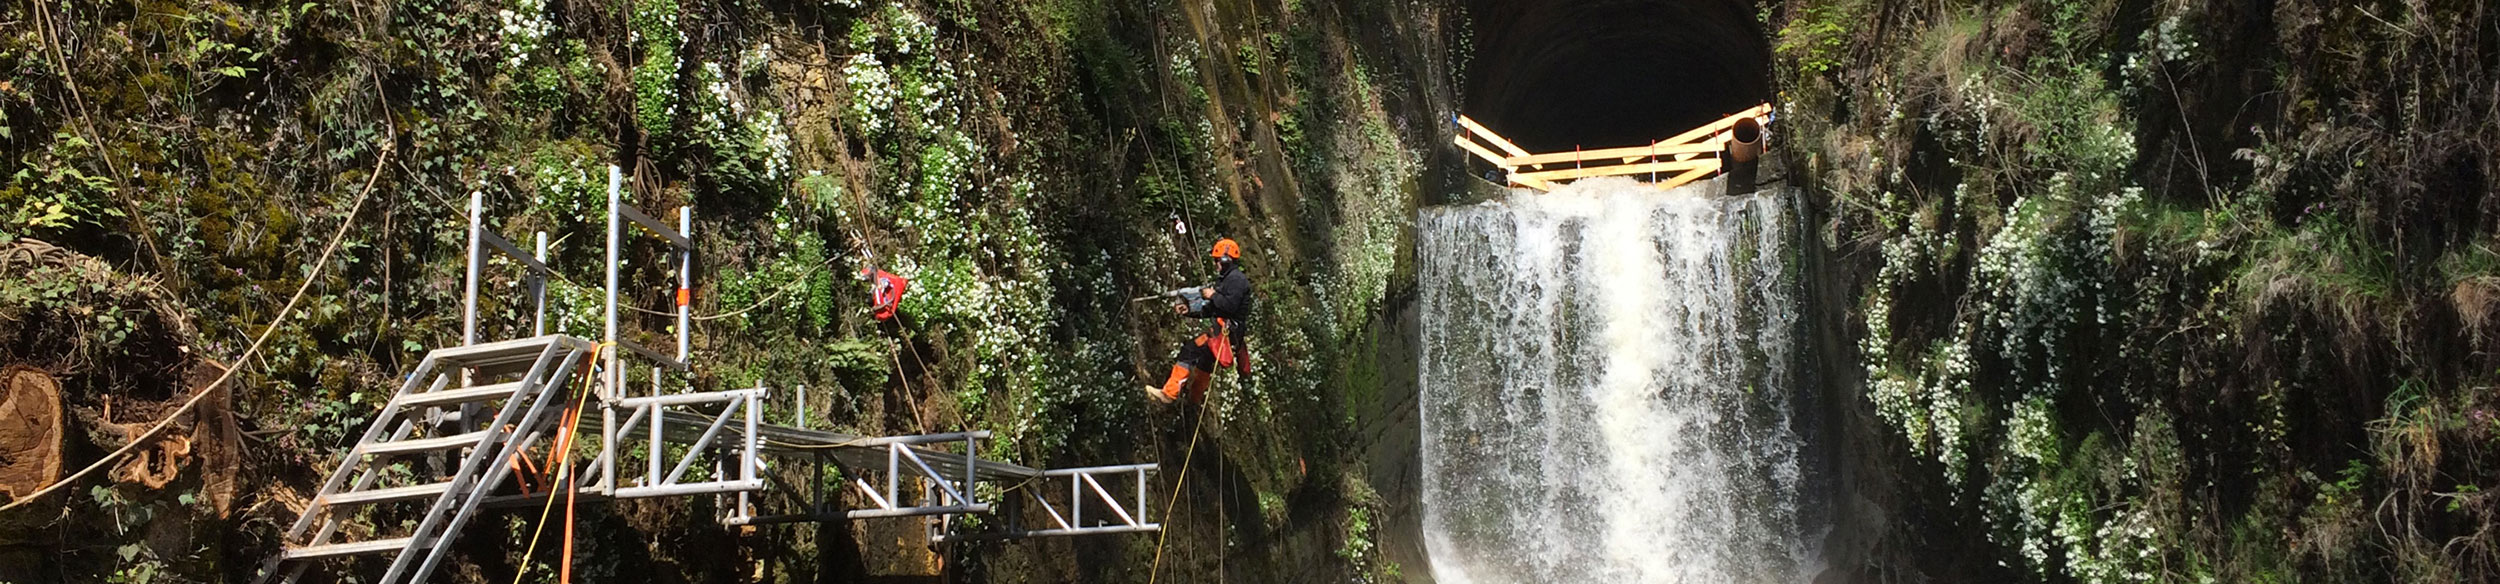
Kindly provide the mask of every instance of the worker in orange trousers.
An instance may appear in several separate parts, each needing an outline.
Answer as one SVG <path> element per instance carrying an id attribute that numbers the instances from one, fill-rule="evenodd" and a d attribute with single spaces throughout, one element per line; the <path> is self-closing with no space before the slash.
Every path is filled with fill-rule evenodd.
<path id="1" fill-rule="evenodd" d="M 1213 372 L 1219 367 L 1236 367 L 1240 372 L 1247 373 L 1247 363 L 1238 350 L 1243 331 L 1242 324 L 1251 307 L 1251 284 L 1239 268 L 1241 249 L 1237 242 L 1225 237 L 1215 243 L 1209 254 L 1220 274 L 1214 283 L 1194 289 L 1194 299 L 1189 288 L 1177 291 L 1180 302 L 1175 302 L 1174 311 L 1187 317 L 1211 320 L 1211 326 L 1180 348 L 1166 382 L 1159 387 L 1148 385 L 1145 390 L 1151 400 L 1161 403 L 1179 401 L 1185 389 L 1192 403 L 1202 403 Z"/>

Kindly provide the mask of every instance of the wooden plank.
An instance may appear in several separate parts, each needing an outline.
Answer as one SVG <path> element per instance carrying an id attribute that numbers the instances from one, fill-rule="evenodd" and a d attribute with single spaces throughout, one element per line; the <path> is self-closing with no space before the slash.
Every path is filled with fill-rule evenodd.
<path id="1" fill-rule="evenodd" d="M 1696 159 L 1697 160 L 1657 162 L 1640 164 L 1620 165 L 1522 173 L 1512 173 L 1512 178 L 1515 182 L 1523 178 L 1548 181 L 1565 180 L 1603 176 L 1614 176 L 1644 174 L 1656 172 L 1684 171 L 1700 168 L 1717 168 L 1718 164 L 1716 158 Z"/>
<path id="2" fill-rule="evenodd" d="M 1719 170 L 1718 166 L 1713 159 L 1714 164 L 1707 168 L 1701 168 L 1690 170 L 1657 184 L 1657 188 L 1664 190 L 1670 190 L 1707 176 Z"/>
<path id="3" fill-rule="evenodd" d="M 1486 148 L 1463 136 L 1454 137 L 1454 143 L 1461 148 L 1506 171 L 1515 167 L 1514 165 L 1506 164 L 1504 158 Z"/>
<path id="4" fill-rule="evenodd" d="M 1668 160 L 1693 160 L 1693 157 L 1700 157 L 1700 155 L 1695 155 L 1695 152 L 1683 152 L 1683 155 L 1673 155 L 1673 157 L 1668 157 Z M 1640 162 L 1640 157 L 1625 157 L 1625 165 L 1633 165 L 1633 162 Z"/>
<path id="5" fill-rule="evenodd" d="M 1502 163 L 1514 166 L 1525 166 L 1585 161 L 1610 158 L 1617 158 L 1627 163 L 1650 157 L 1674 154 L 1707 154 L 1717 152 L 1727 139 L 1721 134 L 1738 120 L 1749 117 L 1757 117 L 1769 113 L 1770 104 L 1764 103 L 1650 145 L 1569 152 L 1530 154 L 1516 152 Z"/>
<path id="6" fill-rule="evenodd" d="M 1470 131 L 1479 135 L 1503 151 L 1515 156 L 1526 156 L 1531 154 L 1464 115 L 1457 116 L 1459 123 Z"/>
<path id="7" fill-rule="evenodd" d="M 1678 135 L 1659 141 L 1665 144 L 1678 144 L 1691 142 L 1723 132 L 1740 119 L 1760 116 L 1770 112 L 1770 104 L 1764 103 Z"/>
<path id="8" fill-rule="evenodd" d="M 1498 167 L 1511 176 L 1510 182 L 1516 186 L 1524 186 L 1550 192 L 1557 186 L 1542 180 L 1518 178 L 1516 174 L 1512 174 L 1516 167 L 1503 164 L 1501 157 L 1483 146 L 1477 144 L 1463 136 L 1454 137 L 1454 143 L 1460 147 Z"/>
<path id="9" fill-rule="evenodd" d="M 1713 153 L 1717 151 L 1723 140 L 1714 138 L 1693 144 L 1670 144 L 1662 143 L 1649 146 L 1624 147 L 1570 152 L 1562 152 L 1512 157 L 1503 160 L 1501 164 L 1518 166 L 1612 160 L 1619 159 L 1624 164 L 1655 156 Z"/>

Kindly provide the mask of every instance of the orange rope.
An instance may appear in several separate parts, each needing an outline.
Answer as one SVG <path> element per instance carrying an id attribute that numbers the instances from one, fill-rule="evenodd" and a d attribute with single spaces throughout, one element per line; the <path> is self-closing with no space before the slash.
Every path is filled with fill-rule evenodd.
<path id="1" fill-rule="evenodd" d="M 578 427 L 581 411 L 577 408 L 571 412 L 561 437 L 566 446 L 565 454 L 559 475 L 564 484 L 566 513 L 563 534 L 562 560 L 559 566 L 559 584 L 569 584 L 570 570 L 572 565 L 575 515 L 575 506 L 578 490 L 577 477 L 569 472 L 571 458 L 569 449 L 572 441 L 574 429 Z"/>
<path id="2" fill-rule="evenodd" d="M 569 583 L 572 545 L 572 526 L 575 492 L 575 478 L 570 471 L 572 458 L 569 454 L 575 429 L 578 425 L 582 409 L 597 375 L 584 375 L 582 388 L 573 405 L 566 413 L 566 422 L 559 430 L 550 457 L 561 457 L 556 477 L 566 485 L 566 523 L 564 533 L 563 563 L 560 567 L 560 582 Z M 546 504 L 542 508 L 537 527 L 529 539 L 530 543 L 515 574 L 514 584 L 519 584 L 528 571 L 538 541 L 544 531 L 556 498 L 550 491 Z M 593 346 L 583 366 L 587 368 L 596 363 L 598 354 L 607 345 L 603 344 Z"/>
<path id="3" fill-rule="evenodd" d="M 563 534 L 564 544 L 559 571 L 559 584 L 569 584 L 574 546 L 573 529 L 575 521 L 575 509 L 578 491 L 578 477 L 570 471 L 572 443 L 582 415 L 582 410 L 596 378 L 596 375 L 585 377 L 583 387 L 559 436 L 563 445 L 560 451 L 563 457 L 558 476 L 564 482 L 566 505 L 566 514 Z M 594 345 L 585 364 L 595 363 L 603 345 Z"/>

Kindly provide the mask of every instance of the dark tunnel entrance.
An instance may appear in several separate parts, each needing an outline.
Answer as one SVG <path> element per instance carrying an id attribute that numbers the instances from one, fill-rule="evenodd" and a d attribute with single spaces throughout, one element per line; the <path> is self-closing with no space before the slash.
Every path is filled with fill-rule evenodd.
<path id="1" fill-rule="evenodd" d="M 1770 99 L 1769 48 L 1751 0 L 1473 0 L 1470 7 L 1475 44 L 1468 70 L 1464 112 L 1532 152 L 1643 145 L 1710 122 Z"/>

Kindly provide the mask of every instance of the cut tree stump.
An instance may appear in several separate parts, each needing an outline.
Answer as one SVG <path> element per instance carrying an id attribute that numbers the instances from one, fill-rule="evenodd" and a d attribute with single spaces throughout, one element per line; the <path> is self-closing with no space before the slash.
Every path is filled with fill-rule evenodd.
<path id="1" fill-rule="evenodd" d="M 0 500 L 12 500 L 22 493 L 32 493 L 60 479 L 62 462 L 63 420 L 62 398 L 57 381 L 46 371 L 20 365 L 13 365 L 0 370 Z"/>

